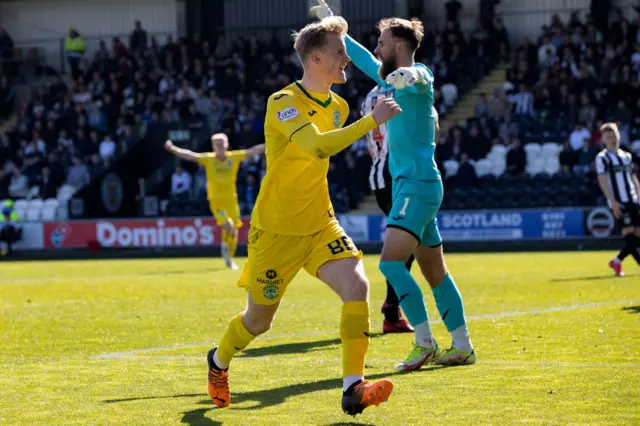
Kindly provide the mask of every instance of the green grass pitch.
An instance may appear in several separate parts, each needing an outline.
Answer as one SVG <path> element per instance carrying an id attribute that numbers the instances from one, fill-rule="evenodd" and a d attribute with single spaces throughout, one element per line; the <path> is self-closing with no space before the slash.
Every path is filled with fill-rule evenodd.
<path id="1" fill-rule="evenodd" d="M 367 362 L 368 376 L 393 379 L 396 388 L 388 402 L 353 419 L 341 413 L 341 355 L 338 331 L 341 302 L 325 285 L 301 272 L 290 286 L 272 330 L 234 360 L 231 369 L 232 407 L 215 410 L 206 393 L 206 351 L 219 339 L 229 319 L 244 307 L 246 293 L 235 285 L 240 272 L 224 270 L 219 259 L 30 262 L 0 263 L 0 425 L 333 425 L 340 424 L 407 425 L 543 424 L 547 425 L 640 424 L 640 268 L 630 259 L 625 262 L 628 277 L 616 279 L 606 265 L 613 253 L 589 252 L 582 253 L 450 254 L 447 262 L 461 291 L 479 361 L 475 366 L 452 368 L 430 366 L 410 374 L 393 374 L 393 364 L 403 358 L 410 346 L 411 335 L 381 335 L 380 305 L 386 289 L 374 255 L 364 258 L 371 285 L 372 337 Z M 435 335 L 442 347 L 449 347 L 449 337 L 439 317 L 430 292 L 425 293 Z"/>

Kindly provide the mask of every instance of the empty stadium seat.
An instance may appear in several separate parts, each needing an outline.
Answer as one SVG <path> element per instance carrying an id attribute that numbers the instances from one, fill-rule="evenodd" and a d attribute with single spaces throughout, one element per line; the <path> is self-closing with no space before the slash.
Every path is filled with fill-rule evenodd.
<path id="1" fill-rule="evenodd" d="M 45 205 L 41 212 L 41 219 L 44 221 L 55 221 L 57 218 L 57 209 L 50 206 Z"/>
<path id="2" fill-rule="evenodd" d="M 497 144 L 492 147 L 490 152 L 489 155 L 493 154 L 497 155 L 501 155 L 504 157 L 506 157 L 508 150 L 505 146 L 500 144 Z"/>
<path id="3" fill-rule="evenodd" d="M 482 159 L 484 160 L 479 160 L 475 165 L 475 167 L 476 173 L 478 177 L 482 177 L 488 175 L 492 173 L 492 165 L 491 161 L 487 159 Z"/>
<path id="4" fill-rule="evenodd" d="M 445 169 L 446 177 L 448 178 L 456 175 L 459 168 L 459 164 L 457 161 L 453 160 L 448 160 L 443 163 L 443 165 Z"/>
<path id="5" fill-rule="evenodd" d="M 527 159 L 528 160 L 530 160 L 535 159 L 540 157 L 542 149 L 540 145 L 536 143 L 529 143 L 524 146 L 524 149 L 526 153 Z"/>
<path id="6" fill-rule="evenodd" d="M 552 159 L 549 159 L 545 164 L 543 170 L 545 172 L 551 175 L 553 175 L 557 173 L 560 169 L 560 163 L 557 157 Z"/>
<path id="7" fill-rule="evenodd" d="M 543 144 L 541 148 L 541 156 L 544 158 L 558 158 L 559 154 L 562 150 L 562 146 L 560 144 L 552 142 L 548 142 L 548 143 Z"/>
<path id="8" fill-rule="evenodd" d="M 534 176 L 544 171 L 545 161 L 538 156 L 529 157 L 529 154 L 527 160 L 526 172 L 530 175 Z"/>

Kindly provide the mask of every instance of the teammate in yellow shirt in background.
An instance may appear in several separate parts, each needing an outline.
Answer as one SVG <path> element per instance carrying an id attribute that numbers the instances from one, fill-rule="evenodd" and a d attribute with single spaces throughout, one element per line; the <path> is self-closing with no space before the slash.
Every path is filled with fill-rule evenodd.
<path id="1" fill-rule="evenodd" d="M 243 224 L 241 218 L 236 189 L 236 183 L 237 173 L 241 162 L 247 158 L 264 153 L 265 144 L 258 145 L 246 150 L 228 151 L 228 139 L 226 135 L 218 132 L 211 137 L 213 148 L 213 153 L 195 153 L 189 150 L 176 147 L 170 140 L 165 143 L 166 150 L 181 159 L 198 163 L 204 166 L 207 179 L 207 194 L 211 212 L 215 216 L 217 224 L 222 228 L 222 239 L 221 250 L 227 266 L 232 269 L 239 269 L 232 259 L 236 252 L 238 237 L 238 230 Z"/>
<path id="2" fill-rule="evenodd" d="M 393 384 L 386 379 L 371 383 L 364 380 L 364 367 L 370 332 L 368 293 L 369 284 L 365 275 L 360 252 L 336 220 L 328 192 L 327 175 L 330 157 L 402 111 L 392 99 L 382 100 L 371 113 L 350 126 L 342 128 L 349 114 L 348 104 L 329 89 L 333 83 L 346 83 L 345 68 L 349 61 L 344 40 L 348 28 L 343 18 L 336 17 L 307 25 L 295 37 L 295 49 L 304 67 L 304 78 L 269 96 L 265 122 L 267 170 L 252 216 L 248 248 L 248 258 L 238 284 L 249 292 L 246 310 L 232 319 L 218 346 L 209 351 L 208 393 L 216 406 L 225 407 L 230 403 L 228 368 L 233 356 L 248 345 L 255 337 L 269 330 L 281 299 L 289 283 L 302 268 L 331 287 L 343 300 L 340 331 L 343 347 L 343 386 L 342 409 L 348 414 L 355 415 L 371 405 L 378 405 L 389 397 Z"/>

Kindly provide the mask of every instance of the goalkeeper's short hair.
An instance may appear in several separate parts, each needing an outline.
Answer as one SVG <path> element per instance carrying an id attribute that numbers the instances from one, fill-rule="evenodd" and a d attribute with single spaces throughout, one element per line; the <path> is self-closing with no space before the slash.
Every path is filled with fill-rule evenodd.
<path id="1" fill-rule="evenodd" d="M 293 33 L 294 43 L 294 49 L 303 64 L 313 51 L 323 47 L 326 42 L 326 38 L 328 34 L 333 33 L 337 34 L 341 36 L 346 35 L 348 31 L 348 24 L 344 18 L 337 16 L 331 16 L 319 21 L 311 23 L 307 25 L 299 31 Z"/>

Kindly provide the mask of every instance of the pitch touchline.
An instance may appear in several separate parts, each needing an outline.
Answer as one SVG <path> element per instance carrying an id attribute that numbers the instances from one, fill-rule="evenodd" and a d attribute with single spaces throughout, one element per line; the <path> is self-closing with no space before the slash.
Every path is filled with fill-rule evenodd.
<path id="1" fill-rule="evenodd" d="M 527 311 L 519 311 L 505 312 L 494 314 L 487 314 L 466 317 L 468 321 L 495 319 L 554 312 L 560 312 L 580 309 L 600 307 L 614 305 L 620 305 L 636 303 L 640 302 L 640 299 L 621 301 L 593 303 L 534 309 Z M 188 344 L 149 348 L 117 352 L 95 355 L 88 357 L 92 359 L 127 358 L 143 358 L 131 355 L 178 349 L 212 346 L 211 342 L 206 343 Z M 335 330 L 329 331 L 314 331 L 266 335 L 258 339 L 263 340 L 270 340 L 291 337 L 300 337 L 320 335 L 336 334 Z M 432 324 L 441 323 L 441 320 L 433 320 Z M 162 358 L 159 356 L 153 356 L 153 358 Z"/>
<path id="2" fill-rule="evenodd" d="M 480 360 L 476 362 L 480 364 L 506 366 L 527 366 L 550 367 L 604 367 L 619 368 L 623 367 L 634 368 L 640 368 L 640 363 L 599 363 L 595 362 L 589 363 L 573 362 L 547 362 L 525 361 L 492 361 Z M 234 358 L 234 362 L 254 361 L 254 360 L 274 362 L 339 362 L 343 359 L 340 357 L 287 357 L 258 356 L 254 357 L 239 356 Z M 174 356 L 152 355 L 124 355 L 117 358 L 121 359 L 146 360 L 187 360 L 201 363 L 204 356 L 182 356 L 178 355 Z M 390 363 L 397 362 L 397 358 L 367 358 L 367 363 Z"/>

